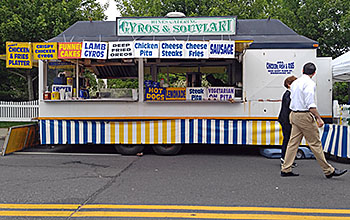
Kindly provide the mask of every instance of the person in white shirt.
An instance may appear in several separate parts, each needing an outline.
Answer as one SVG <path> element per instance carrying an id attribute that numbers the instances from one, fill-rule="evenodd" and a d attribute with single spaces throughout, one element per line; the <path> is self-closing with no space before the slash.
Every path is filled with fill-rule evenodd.
<path id="1" fill-rule="evenodd" d="M 292 83 L 291 88 L 291 99 L 290 108 L 292 111 L 290 114 L 290 122 L 292 125 L 291 136 L 287 148 L 284 162 L 281 167 L 281 177 L 295 176 L 299 176 L 299 174 L 292 172 L 292 167 L 298 148 L 303 137 L 304 137 L 327 178 L 331 178 L 334 176 L 340 176 L 346 173 L 348 170 L 339 170 L 335 168 L 326 161 L 323 150 L 321 141 L 320 139 L 318 127 L 322 127 L 324 123 L 317 110 L 314 97 L 315 97 L 316 84 L 311 79 L 316 73 L 316 66 L 312 63 L 306 63 L 303 68 L 303 75 Z"/>

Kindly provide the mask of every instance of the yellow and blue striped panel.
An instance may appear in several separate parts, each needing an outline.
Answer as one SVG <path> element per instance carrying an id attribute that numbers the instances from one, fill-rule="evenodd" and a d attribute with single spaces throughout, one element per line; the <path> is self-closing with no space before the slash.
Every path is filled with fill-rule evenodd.
<path id="1" fill-rule="evenodd" d="M 41 132 L 41 144 L 84 144 L 88 143 L 99 144 L 191 144 L 238 144 L 261 145 L 280 145 L 282 142 L 282 133 L 278 122 L 274 121 L 225 120 L 208 119 L 178 119 L 174 120 L 160 120 L 138 121 L 95 121 L 61 120 L 40 120 Z"/>
<path id="2" fill-rule="evenodd" d="M 122 121 L 94 121 L 60 120 L 40 120 L 41 140 L 41 144 L 85 144 L 89 143 L 98 144 L 230 144 L 253 145 L 271 145 L 276 146 L 282 144 L 283 137 L 281 127 L 277 121 L 254 120 L 235 120 L 213 119 L 177 119 L 173 120 Z M 347 126 L 330 125 L 326 124 L 320 131 L 322 143 L 325 151 L 337 156 L 350 158 L 350 150 L 348 145 L 350 138 L 350 133 Z M 302 145 L 307 144 L 303 138 Z"/>
<path id="3" fill-rule="evenodd" d="M 332 155 L 344 158 L 350 158 L 350 134 L 349 130 L 350 128 L 349 126 L 333 125 L 326 124 L 323 128 L 322 132 L 321 133 L 321 139 L 324 149 L 324 151 L 331 154 Z"/>

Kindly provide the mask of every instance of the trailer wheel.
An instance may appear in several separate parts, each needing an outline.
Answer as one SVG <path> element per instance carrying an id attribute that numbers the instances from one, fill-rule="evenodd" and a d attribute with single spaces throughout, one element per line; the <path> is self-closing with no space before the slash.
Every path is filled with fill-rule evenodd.
<path id="1" fill-rule="evenodd" d="M 139 153 L 143 151 L 144 147 L 143 145 L 115 145 L 115 148 L 120 154 L 125 155 L 137 155 L 135 154 Z"/>
<path id="2" fill-rule="evenodd" d="M 176 155 L 181 150 L 182 146 L 183 145 L 174 144 L 172 145 L 156 145 L 152 146 L 153 149 L 156 154 L 163 155 Z"/>
<path id="3" fill-rule="evenodd" d="M 296 156 L 297 159 L 301 159 L 305 158 L 304 152 L 300 149 L 298 149 Z"/>

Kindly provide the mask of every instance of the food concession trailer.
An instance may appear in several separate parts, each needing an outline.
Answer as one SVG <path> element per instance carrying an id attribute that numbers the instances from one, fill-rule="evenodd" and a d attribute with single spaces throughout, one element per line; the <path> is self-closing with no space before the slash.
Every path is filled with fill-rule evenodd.
<path id="1" fill-rule="evenodd" d="M 277 118 L 280 107 L 280 100 L 284 91 L 283 80 L 290 75 L 300 76 L 303 65 L 308 62 L 314 62 L 317 67 L 317 73 L 314 79 L 317 84 L 317 101 L 319 112 L 325 121 L 332 122 L 332 93 L 331 58 L 317 58 L 316 53 L 318 43 L 296 33 L 277 19 L 240 20 L 228 15 L 228 17 L 136 18 L 117 18 L 117 21 L 79 21 L 48 42 L 58 42 L 58 56 L 60 60 L 75 66 L 74 70 L 63 80 L 59 80 L 60 69 L 50 69 L 50 62 L 46 60 L 39 61 L 39 107 L 40 139 L 42 144 L 113 144 L 121 154 L 135 154 L 142 151 L 145 145 L 151 145 L 157 154 L 177 154 L 184 144 L 209 144 L 282 145 L 282 133 Z M 86 69 L 93 71 L 97 77 L 102 79 L 131 78 L 138 79 L 138 89 L 132 89 L 123 96 L 116 96 L 117 89 L 105 89 L 87 97 L 81 73 Z M 333 150 L 332 130 L 333 126 L 327 125 L 321 131 L 323 143 Z M 169 74 L 182 75 L 186 80 L 180 85 L 175 86 L 169 82 Z M 63 88 L 60 100 L 56 93 Z M 343 152 L 350 157 L 346 146 Z M 160 80 L 159 73 L 167 74 Z"/>

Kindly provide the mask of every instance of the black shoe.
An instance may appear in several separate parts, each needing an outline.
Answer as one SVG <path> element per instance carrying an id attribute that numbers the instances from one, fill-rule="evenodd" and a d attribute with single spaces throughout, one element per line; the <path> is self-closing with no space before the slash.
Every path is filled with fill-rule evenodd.
<path id="1" fill-rule="evenodd" d="M 291 167 L 294 168 L 298 166 L 298 164 L 294 162 L 293 163 Z M 283 165 L 284 161 L 285 160 L 281 158 L 280 160 L 281 162 L 281 167 Z"/>
<path id="2" fill-rule="evenodd" d="M 281 177 L 297 176 L 299 176 L 299 174 L 298 173 L 288 172 L 282 172 L 281 170 Z"/>
<path id="3" fill-rule="evenodd" d="M 346 169 L 342 170 L 338 170 L 336 167 L 334 171 L 332 171 L 334 172 L 328 175 L 326 175 L 326 178 L 332 178 L 334 176 L 340 176 L 346 173 L 348 171 Z"/>

